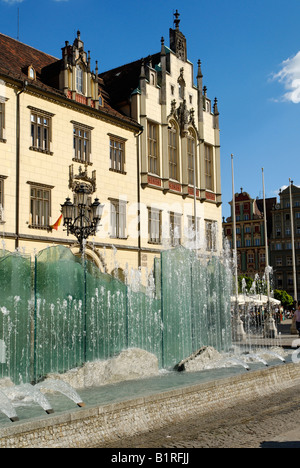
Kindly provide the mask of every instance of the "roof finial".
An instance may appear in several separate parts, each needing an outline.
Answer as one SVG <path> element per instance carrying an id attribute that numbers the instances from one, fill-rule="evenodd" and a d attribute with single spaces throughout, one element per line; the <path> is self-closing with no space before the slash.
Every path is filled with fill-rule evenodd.
<path id="1" fill-rule="evenodd" d="M 218 107 L 217 105 L 218 101 L 216 97 L 215 96 L 214 103 L 214 107 L 213 105 L 214 113 L 215 115 L 219 115 Z"/>
<path id="2" fill-rule="evenodd" d="M 203 77 L 201 69 L 201 61 L 199 58 L 198 62 L 198 66 L 197 77 L 203 78 L 201 77 Z"/>
<path id="3" fill-rule="evenodd" d="M 174 14 L 175 19 L 174 20 L 174 24 L 176 29 L 179 29 L 180 20 L 179 19 L 180 13 L 179 15 L 177 8 L 176 11 Z"/>

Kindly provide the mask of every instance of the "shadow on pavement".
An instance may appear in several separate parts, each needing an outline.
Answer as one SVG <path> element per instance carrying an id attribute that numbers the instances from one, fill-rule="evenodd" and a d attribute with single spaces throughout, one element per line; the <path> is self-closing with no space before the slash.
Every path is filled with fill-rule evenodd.
<path id="1" fill-rule="evenodd" d="M 273 441 L 269 441 L 267 442 L 262 442 L 260 446 L 260 448 L 300 448 L 300 441 L 287 441 L 279 442 Z"/>

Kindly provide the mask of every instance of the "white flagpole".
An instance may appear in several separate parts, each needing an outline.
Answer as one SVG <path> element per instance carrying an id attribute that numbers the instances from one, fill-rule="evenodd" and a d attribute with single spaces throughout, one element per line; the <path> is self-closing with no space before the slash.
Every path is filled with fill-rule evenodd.
<path id="1" fill-rule="evenodd" d="M 262 167 L 262 172 L 263 192 L 263 197 L 264 217 L 264 227 L 265 247 L 265 257 L 266 263 L 267 283 L 268 307 L 269 306 L 270 298 L 270 289 L 269 268 L 269 259 L 268 248 L 267 227 L 267 217 L 266 208 L 265 193 L 264 174 L 264 170 Z"/>
<path id="2" fill-rule="evenodd" d="M 238 281 L 237 262 L 237 251 L 236 230 L 236 221 L 235 202 L 235 198 L 234 179 L 233 158 L 233 154 L 231 154 L 231 158 L 232 178 L 232 208 L 233 228 L 233 245 L 234 259 L 235 279 L 236 303 L 237 302 L 238 304 Z"/>
<path id="3" fill-rule="evenodd" d="M 267 217 L 266 206 L 265 193 L 264 174 L 264 170 L 262 167 L 262 172 L 263 194 L 264 218 L 265 243 L 266 268 L 267 284 L 268 305 L 267 308 L 267 316 L 265 319 L 265 337 L 275 338 L 277 335 L 277 330 L 274 319 L 272 316 L 270 304 L 270 274 L 269 259 L 268 248 L 267 225 Z"/>
<path id="4" fill-rule="evenodd" d="M 235 312 L 235 338 L 237 341 L 241 341 L 245 340 L 246 336 L 243 323 L 239 315 L 238 292 L 238 280 L 237 257 L 237 252 L 236 229 L 236 213 L 235 198 L 234 181 L 233 158 L 233 154 L 231 154 L 232 179 L 232 207 L 233 229 L 233 254 L 235 274 L 236 305 Z"/>
<path id="5" fill-rule="evenodd" d="M 293 270 L 293 274 L 294 294 L 294 301 L 298 301 L 297 294 L 297 284 L 296 269 L 295 250 L 294 229 L 293 207 L 292 202 L 292 186 L 291 188 L 292 182 L 290 178 L 289 179 L 290 202 L 290 208 L 291 226 L 292 246 L 292 252 Z"/>

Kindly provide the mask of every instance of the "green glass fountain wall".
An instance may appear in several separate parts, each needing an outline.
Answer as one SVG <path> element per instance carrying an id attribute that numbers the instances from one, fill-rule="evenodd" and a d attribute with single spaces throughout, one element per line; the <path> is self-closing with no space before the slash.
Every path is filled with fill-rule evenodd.
<path id="1" fill-rule="evenodd" d="M 181 247 L 163 252 L 154 262 L 154 287 L 131 287 L 107 274 L 101 272 L 90 262 L 74 256 L 68 248 L 59 246 L 45 249 L 36 255 L 33 262 L 30 257 L 4 251 L 0 252 L 0 378 L 9 377 L 14 383 L 38 381 L 50 372 L 63 373 L 88 361 L 105 360 L 128 348 L 138 347 L 156 355 L 161 368 L 170 368 L 205 344 L 220 350 L 227 350 L 231 345 L 230 297 L 231 285 L 231 276 L 225 262 L 218 256 L 200 261 L 193 251 Z"/>

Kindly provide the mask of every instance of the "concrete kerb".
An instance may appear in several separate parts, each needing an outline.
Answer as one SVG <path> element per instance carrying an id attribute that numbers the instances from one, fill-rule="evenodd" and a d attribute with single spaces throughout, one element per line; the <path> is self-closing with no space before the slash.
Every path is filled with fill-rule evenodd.
<path id="1" fill-rule="evenodd" d="M 50 415 L 46 418 L 14 423 L 10 426 L 0 427 L 0 448 L 59 448 L 86 447 L 100 445 L 104 442 L 110 442 L 130 435 L 146 432 L 176 421 L 183 420 L 191 415 L 204 414 L 212 410 L 228 406 L 234 402 L 250 400 L 277 392 L 300 383 L 300 364 L 291 363 L 249 372 L 236 376 L 168 391 L 162 393 L 106 405 L 101 405 L 90 408 L 83 408 L 79 411 Z"/>

